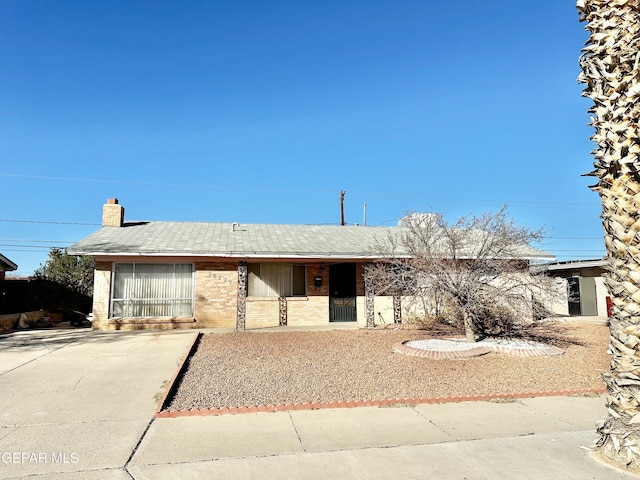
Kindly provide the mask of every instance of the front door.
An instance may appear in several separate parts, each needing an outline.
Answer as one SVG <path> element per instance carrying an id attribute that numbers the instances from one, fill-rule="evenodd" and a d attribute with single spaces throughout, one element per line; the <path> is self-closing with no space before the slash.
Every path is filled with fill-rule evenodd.
<path id="1" fill-rule="evenodd" d="M 567 277 L 568 291 L 568 305 L 569 315 L 573 316 L 577 316 L 581 315 L 580 296 L 580 286 L 579 277 Z"/>
<path id="2" fill-rule="evenodd" d="M 335 264 L 329 266 L 329 298 L 330 316 L 329 318 L 331 322 L 344 322 L 357 320 L 356 311 L 356 265 L 351 263 Z"/>
<path id="3" fill-rule="evenodd" d="M 595 279 L 591 277 L 567 277 L 569 297 L 568 302 L 569 310 L 569 314 L 575 316 L 579 315 L 588 316 L 597 316 L 597 305 Z"/>
<path id="4" fill-rule="evenodd" d="M 587 316 L 596 316 L 597 314 L 596 289 L 595 284 L 595 279 L 592 277 L 580 277 L 580 298 L 581 314 Z"/>

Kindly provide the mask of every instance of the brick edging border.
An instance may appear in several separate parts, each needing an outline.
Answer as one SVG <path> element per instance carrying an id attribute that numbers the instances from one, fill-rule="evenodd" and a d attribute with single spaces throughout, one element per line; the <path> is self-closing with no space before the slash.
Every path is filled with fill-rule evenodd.
<path id="1" fill-rule="evenodd" d="M 167 387 L 165 392 L 157 406 L 155 416 L 157 418 L 162 418 L 158 416 L 164 409 L 168 407 L 169 399 L 172 397 L 176 390 L 178 385 L 178 381 L 182 376 L 188 365 L 190 359 L 195 352 L 203 335 L 202 333 L 197 333 L 194 339 L 180 363 L 178 368 Z"/>
<path id="2" fill-rule="evenodd" d="M 160 411 L 156 412 L 155 418 L 171 418 L 197 416 L 216 416 L 230 414 L 239 414 L 263 412 L 274 412 L 304 410 L 351 408 L 373 406 L 382 407 L 401 405 L 435 404 L 480 401 L 486 401 L 498 399 L 510 399 L 577 395 L 582 394 L 602 394 L 607 392 L 607 388 L 593 388 L 591 389 L 579 389 L 531 392 L 493 394 L 460 396 L 409 398 L 400 398 L 373 400 L 318 402 L 308 402 L 289 404 L 230 407 Z"/>
<path id="3" fill-rule="evenodd" d="M 435 360 L 460 359 L 477 357 L 492 352 L 522 357 L 543 356 L 552 356 L 564 354 L 564 350 L 554 346 L 544 345 L 534 348 L 520 348 L 503 345 L 479 345 L 473 348 L 462 350 L 449 351 L 435 350 L 414 347 L 407 345 L 408 341 L 398 343 L 393 346 L 393 352 L 402 354 Z"/>
<path id="4" fill-rule="evenodd" d="M 464 350 L 445 351 L 439 350 L 433 350 L 413 347 L 406 344 L 408 342 L 401 342 L 393 345 L 393 352 L 401 354 L 435 360 L 460 359 L 476 357 L 490 353 L 492 350 L 486 346 L 480 346 Z"/>

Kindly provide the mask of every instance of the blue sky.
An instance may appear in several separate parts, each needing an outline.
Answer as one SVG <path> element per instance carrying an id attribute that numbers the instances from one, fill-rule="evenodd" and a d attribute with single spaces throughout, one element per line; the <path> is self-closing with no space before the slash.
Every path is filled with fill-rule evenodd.
<path id="1" fill-rule="evenodd" d="M 340 222 L 339 193 L 344 189 L 346 222 L 363 223 L 363 204 L 367 204 L 367 225 L 394 225 L 403 213 L 436 210 L 450 218 L 500 209 L 506 203 L 515 222 L 549 231 L 542 247 L 562 260 L 600 257 L 604 253 L 598 196 L 587 188 L 595 179 L 580 176 L 592 168 L 588 100 L 580 96 L 578 56 L 587 37 L 572 2 L 492 0 L 482 2 L 388 1 L 111 1 L 107 2 L 4 0 L 0 10 L 0 251 L 19 265 L 18 275 L 29 275 L 45 260 L 50 246 L 66 247 L 97 229 L 105 199 L 116 196 L 125 207 L 127 220 L 223 221 L 227 222 L 336 224 Z"/>

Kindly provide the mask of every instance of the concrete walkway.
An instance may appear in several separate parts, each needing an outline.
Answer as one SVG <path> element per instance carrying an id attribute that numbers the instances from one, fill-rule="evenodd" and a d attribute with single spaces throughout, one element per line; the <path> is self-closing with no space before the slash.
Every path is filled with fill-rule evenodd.
<path id="1" fill-rule="evenodd" d="M 575 479 L 615 479 L 634 478 L 592 460 L 585 449 L 596 438 L 594 423 L 605 414 L 604 400 L 599 397 L 550 397 L 498 403 L 477 402 L 380 408 L 374 407 L 164 419 L 154 419 L 156 400 L 194 338 L 194 331 L 101 333 L 82 330 L 19 332 L 0 336 L 0 478 L 95 479 L 157 479 L 244 478 L 310 479 L 341 478 L 527 479 L 552 478 Z"/>

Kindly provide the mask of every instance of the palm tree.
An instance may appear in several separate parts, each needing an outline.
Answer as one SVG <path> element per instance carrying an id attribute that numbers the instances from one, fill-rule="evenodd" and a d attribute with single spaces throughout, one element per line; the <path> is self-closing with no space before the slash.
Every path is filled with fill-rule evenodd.
<path id="1" fill-rule="evenodd" d="M 582 71 L 578 80 L 586 85 L 583 94 L 595 102 L 589 112 L 593 114 L 591 124 L 595 130 L 592 140 L 597 144 L 593 152 L 595 169 L 588 175 L 597 177 L 597 183 L 592 187 L 600 195 L 602 203 L 602 216 L 609 269 L 606 280 L 613 307 L 610 329 L 611 371 L 605 377 L 609 415 L 599 424 L 598 431 L 600 435 L 596 448 L 597 452 L 611 463 L 629 468 L 640 467 L 640 131 L 638 124 L 640 117 L 640 0 L 578 0 L 577 5 L 580 16 L 590 34 L 580 59 Z"/>

